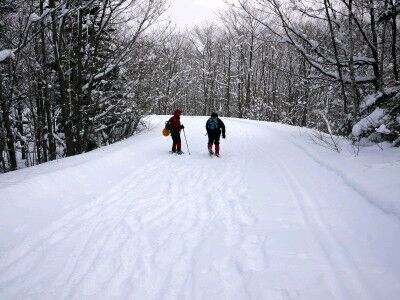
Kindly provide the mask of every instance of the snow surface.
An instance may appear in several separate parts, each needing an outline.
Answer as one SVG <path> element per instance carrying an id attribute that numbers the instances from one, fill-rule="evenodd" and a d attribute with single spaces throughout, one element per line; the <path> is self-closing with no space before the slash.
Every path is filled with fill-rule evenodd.
<path id="1" fill-rule="evenodd" d="M 342 153 L 338 154 L 312 143 L 309 130 L 272 123 L 223 118 L 227 127 L 227 139 L 222 141 L 222 158 L 211 158 L 206 154 L 205 117 L 182 117 L 192 155 L 172 155 L 168 153 L 171 141 L 160 134 L 167 116 L 148 117 L 151 129 L 122 142 L 86 154 L 0 175 L 0 299 L 386 299 L 400 299 L 400 151 L 396 149 L 363 148 L 358 156 L 354 156 L 349 145 L 341 140 Z"/>

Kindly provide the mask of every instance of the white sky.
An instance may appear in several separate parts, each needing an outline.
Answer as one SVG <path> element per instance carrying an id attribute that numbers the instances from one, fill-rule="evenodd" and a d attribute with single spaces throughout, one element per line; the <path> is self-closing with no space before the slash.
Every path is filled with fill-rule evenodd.
<path id="1" fill-rule="evenodd" d="M 203 23 L 207 20 L 211 20 L 216 18 L 215 13 L 218 9 L 223 8 L 225 4 L 223 0 L 170 0 L 170 8 L 166 14 L 171 20 L 173 24 L 174 23 L 181 29 L 189 28 L 195 25 Z"/>

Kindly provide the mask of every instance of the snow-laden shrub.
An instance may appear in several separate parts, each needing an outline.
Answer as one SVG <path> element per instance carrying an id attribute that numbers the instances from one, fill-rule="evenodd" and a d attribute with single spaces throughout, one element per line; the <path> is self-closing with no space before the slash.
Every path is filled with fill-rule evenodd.
<path id="1" fill-rule="evenodd" d="M 386 141 L 390 142 L 395 146 L 400 146 L 400 86 L 384 89 L 383 92 L 378 92 L 364 98 L 360 106 L 361 119 L 352 127 L 352 135 L 353 139 L 359 141 L 366 140 L 372 142 L 381 142 Z"/>

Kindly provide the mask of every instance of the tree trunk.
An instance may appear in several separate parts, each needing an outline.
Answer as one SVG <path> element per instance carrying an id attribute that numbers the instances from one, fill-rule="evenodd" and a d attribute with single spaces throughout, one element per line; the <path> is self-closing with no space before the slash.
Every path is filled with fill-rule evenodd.
<path id="1" fill-rule="evenodd" d="M 230 111 L 231 95 L 231 59 L 232 61 L 231 53 L 231 49 L 229 49 L 228 59 L 227 76 L 227 80 L 226 99 L 226 109 L 225 109 L 227 117 L 230 117 L 231 115 Z"/>
<path id="2" fill-rule="evenodd" d="M 49 8 L 54 10 L 51 12 L 52 18 L 52 36 L 53 48 L 56 70 L 59 83 L 60 93 L 60 99 L 62 116 L 61 121 L 64 129 L 66 146 L 66 156 L 71 156 L 75 154 L 74 148 L 74 144 L 72 128 L 72 124 L 70 118 L 70 106 L 68 97 L 67 92 L 67 84 L 65 79 L 60 55 L 61 51 L 59 43 L 59 37 L 57 31 L 57 17 L 55 7 L 55 0 L 49 0 Z"/>
<path id="3" fill-rule="evenodd" d="M 40 25 L 41 52 L 41 60 L 43 76 L 42 81 L 42 96 L 44 101 L 43 106 L 44 111 L 43 114 L 43 127 L 47 126 L 48 157 L 47 158 L 47 153 L 45 154 L 46 158 L 46 162 L 50 157 L 50 161 L 56 159 L 56 148 L 55 141 L 53 136 L 52 123 L 52 117 L 50 103 L 50 95 L 48 85 L 48 81 L 49 79 L 47 70 L 48 66 L 47 54 L 46 49 L 46 44 L 45 25 L 42 19 Z M 40 0 L 40 15 L 42 15 L 44 11 L 44 0 Z"/>
<path id="4" fill-rule="evenodd" d="M 246 101 L 245 99 L 246 107 L 246 115 L 248 116 L 250 112 L 251 100 L 251 76 L 253 63 L 253 59 L 254 39 L 254 35 L 252 32 L 251 37 L 251 39 L 249 55 L 249 63 L 247 71 L 246 90 Z"/>
<path id="5" fill-rule="evenodd" d="M 349 14 L 348 18 L 349 30 L 349 66 L 351 85 L 352 94 L 353 102 L 353 120 L 357 119 L 358 113 L 359 115 L 360 95 L 356 81 L 355 77 L 354 60 L 354 46 L 353 31 L 352 12 L 352 8 L 353 0 L 349 0 Z"/>
<path id="6" fill-rule="evenodd" d="M 327 18 L 330 31 L 332 45 L 333 47 L 339 78 L 343 100 L 343 108 L 346 119 L 348 114 L 347 99 L 345 88 L 345 83 L 343 77 L 342 68 L 341 66 L 339 54 L 335 38 L 335 31 L 334 31 L 329 10 L 329 0 L 324 0 L 325 9 L 326 15 Z M 347 124 L 347 130 L 349 133 L 350 129 L 350 124 Z M 348 122 L 348 120 L 345 121 Z"/>
<path id="7" fill-rule="evenodd" d="M 23 137 L 24 137 L 23 116 L 22 107 L 22 106 L 19 102 L 17 108 L 18 119 L 17 128 L 20 136 Z M 22 138 L 20 139 L 21 147 L 21 157 L 24 161 L 26 158 L 26 149 L 25 142 Z"/>
<path id="8" fill-rule="evenodd" d="M 397 53 L 396 49 L 397 43 L 397 16 L 395 12 L 393 12 L 392 17 L 391 23 L 392 35 L 392 40 L 391 49 L 393 64 L 393 71 L 395 79 L 395 80 L 398 84 L 400 80 L 399 75 L 399 70 L 397 58 Z M 395 5 L 393 0 L 391 0 L 391 4 L 394 11 Z"/>
<path id="9" fill-rule="evenodd" d="M 79 8 L 77 18 L 77 28 L 75 44 L 75 53 L 76 73 L 76 77 L 74 81 L 74 91 L 75 91 L 73 99 L 74 99 L 73 105 L 74 117 L 74 123 L 76 132 L 75 134 L 76 138 L 75 149 L 75 153 L 78 154 L 84 152 L 85 148 L 85 142 L 83 136 L 83 123 L 84 121 L 82 115 L 82 88 L 83 84 L 82 69 L 83 69 L 82 62 L 82 49 L 83 45 L 82 40 L 82 31 L 83 21 L 82 10 L 83 9 Z M 80 0 L 78 5 L 82 4 Z"/>
<path id="10" fill-rule="evenodd" d="M 204 106 L 203 114 L 206 115 L 208 115 L 208 94 L 207 81 L 207 77 L 205 73 L 205 56 L 203 52 L 202 63 L 202 70 L 203 88 Z"/>
<path id="11" fill-rule="evenodd" d="M 0 106 L 2 114 L 2 119 L 4 123 L 4 127 L 6 132 L 6 142 L 9 159 L 10 170 L 16 170 L 17 168 L 16 152 L 15 147 L 13 131 L 12 124 L 10 121 L 10 113 L 9 104 L 3 95 L 3 91 L 2 78 L 0 74 Z"/>
<path id="12" fill-rule="evenodd" d="M 377 32 L 376 30 L 375 15 L 374 0 L 369 0 L 370 6 L 370 12 L 371 30 L 373 47 L 372 48 L 372 54 L 375 61 L 373 64 L 373 68 L 375 77 L 374 84 L 376 92 L 377 91 L 381 90 L 382 86 L 381 85 L 381 76 L 379 68 L 379 62 L 378 43 Z"/>

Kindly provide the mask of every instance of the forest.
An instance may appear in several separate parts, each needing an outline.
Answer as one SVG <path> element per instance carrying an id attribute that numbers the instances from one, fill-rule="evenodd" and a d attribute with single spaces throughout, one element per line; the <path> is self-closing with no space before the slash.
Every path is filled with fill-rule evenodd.
<path id="1" fill-rule="evenodd" d="M 372 144 L 389 143 L 394 147 L 400 146 L 400 42 L 398 17 L 400 10 L 400 0 L 248 0 L 228 1 L 226 9 L 219 11 L 217 21 L 196 26 L 187 30 L 179 30 L 163 18 L 169 6 L 168 0 L 0 0 L 0 173 L 86 152 L 130 137 L 140 128 L 142 117 L 151 114 L 170 115 L 175 107 L 180 107 L 185 115 L 208 115 L 214 111 L 223 116 L 284 123 L 291 125 L 312 128 L 324 133 L 316 137 L 317 142 L 335 148 L 335 136 L 347 137 L 357 147 Z"/>

